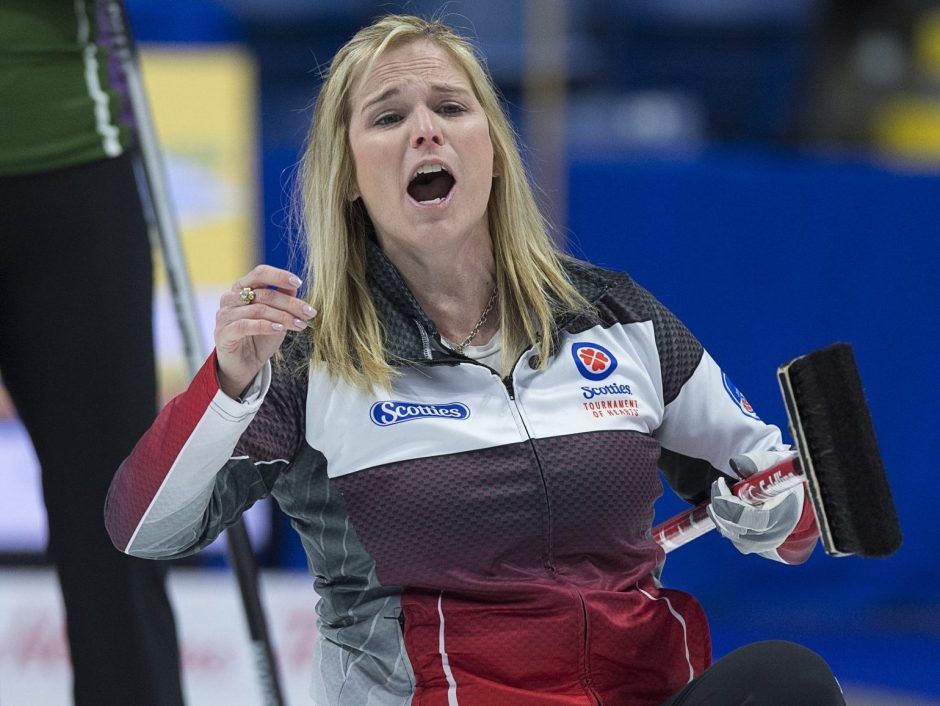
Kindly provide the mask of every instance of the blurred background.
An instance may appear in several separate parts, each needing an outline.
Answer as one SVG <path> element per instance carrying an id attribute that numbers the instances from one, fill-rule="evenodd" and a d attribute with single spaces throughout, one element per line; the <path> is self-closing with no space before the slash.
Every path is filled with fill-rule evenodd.
<path id="1" fill-rule="evenodd" d="M 710 535 L 670 555 L 662 580 L 697 595 L 711 619 L 716 658 L 750 640 L 784 638 L 804 643 L 828 659 L 853 704 L 940 705 L 940 563 L 936 558 L 938 385 L 940 280 L 940 2 L 933 0 L 505 0 L 379 2 L 351 0 L 127 0 L 131 22 L 143 52 L 143 65 L 209 345 L 217 296 L 257 260 L 284 267 L 289 257 L 288 219 L 293 168 L 306 133 L 321 74 L 339 45 L 378 14 L 404 12 L 439 17 L 476 41 L 498 85 L 522 141 L 530 174 L 563 242 L 575 255 L 630 273 L 685 321 L 767 421 L 786 426 L 775 375 L 777 365 L 834 341 L 849 341 L 854 347 L 906 541 L 890 559 L 828 558 L 820 548 L 806 565 L 793 568 L 738 554 L 729 543 Z M 11 405 L 0 387 L 0 704 L 68 704 L 67 658 L 54 576 L 44 559 L 45 524 L 36 459 Z M 260 703 L 234 583 L 216 547 L 173 568 L 171 583 L 183 645 L 187 695 L 191 704 Z M 315 629 L 314 594 L 299 541 L 277 509 L 264 502 L 250 512 L 249 529 L 263 568 L 266 605 L 291 703 L 305 703 Z M 155 316 L 164 400 L 185 386 L 186 368 L 162 274 Z M 659 521 L 683 508 L 667 489 L 656 510 Z"/>

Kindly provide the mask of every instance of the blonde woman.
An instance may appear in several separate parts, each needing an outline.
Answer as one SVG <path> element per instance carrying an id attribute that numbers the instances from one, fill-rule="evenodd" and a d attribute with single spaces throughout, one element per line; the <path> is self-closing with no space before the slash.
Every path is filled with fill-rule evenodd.
<path id="1" fill-rule="evenodd" d="M 692 500 L 723 496 L 716 522 L 741 550 L 796 564 L 811 552 L 817 533 L 799 488 L 769 509 L 744 508 L 730 500 L 722 483 L 788 452 L 777 429 L 761 422 L 697 341 L 670 313 L 628 277 L 572 260 L 554 249 L 532 197 L 510 129 L 489 79 L 466 41 L 444 25 L 412 17 L 389 16 L 360 31 L 336 54 L 318 100 L 299 179 L 307 243 L 306 298 L 299 297 L 302 279 L 285 270 L 259 265 L 221 297 L 215 332 L 216 349 L 187 391 L 170 403 L 115 476 L 107 507 L 107 524 L 116 547 L 135 556 L 165 558 L 196 552 L 262 496 L 273 495 L 302 538 L 316 582 L 320 633 L 312 689 L 314 702 L 325 705 L 650 705 L 667 703 L 842 704 L 838 686 L 822 660 L 797 645 L 774 642 L 748 646 L 712 665 L 706 619 L 691 595 L 662 587 L 658 578 L 665 555 L 649 535 L 660 465 L 679 493 Z"/>

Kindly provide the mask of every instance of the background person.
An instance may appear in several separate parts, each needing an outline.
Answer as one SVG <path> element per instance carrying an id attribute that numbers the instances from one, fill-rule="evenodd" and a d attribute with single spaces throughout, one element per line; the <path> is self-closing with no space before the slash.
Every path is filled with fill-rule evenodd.
<path id="1" fill-rule="evenodd" d="M 282 269 L 259 265 L 222 296 L 215 331 L 216 349 L 187 391 L 170 403 L 115 475 L 105 513 L 115 546 L 141 557 L 163 558 L 197 552 L 261 496 L 273 495 L 302 537 L 317 584 L 320 637 L 313 691 L 316 703 L 611 704 L 709 703 L 843 704 L 840 688 L 822 659 L 795 644 L 776 642 L 748 645 L 710 667 L 710 645 L 705 615 L 692 597 L 658 583 L 664 553 L 649 536 L 660 464 L 676 491 L 693 502 L 714 494 L 719 527 L 741 549 L 793 564 L 807 558 L 818 535 L 800 487 L 757 511 L 729 498 L 723 483 L 789 454 L 776 428 L 762 423 L 688 329 L 631 278 L 570 259 L 554 250 L 535 206 L 512 135 L 489 81 L 465 41 L 439 23 L 392 15 L 362 30 L 338 52 L 318 100 L 303 168 L 302 185 L 309 247 L 306 300 L 298 296 L 302 280 Z"/>
<path id="2" fill-rule="evenodd" d="M 75 704 L 113 705 L 182 704 L 178 648 L 173 615 L 164 586 L 166 566 L 123 555 L 110 544 L 100 513 L 114 469 L 153 419 L 157 407 L 151 315 L 152 263 L 146 226 L 132 168 L 134 142 L 121 75 L 112 50 L 118 38 L 108 20 L 110 2 L 38 3 L 27 0 L 6 0 L 0 4 L 0 236 L 0 297 L 9 305 L 0 307 L 0 372 L 33 443 L 42 469 L 42 486 L 48 521 L 48 552 L 55 563 L 65 607 Z"/>

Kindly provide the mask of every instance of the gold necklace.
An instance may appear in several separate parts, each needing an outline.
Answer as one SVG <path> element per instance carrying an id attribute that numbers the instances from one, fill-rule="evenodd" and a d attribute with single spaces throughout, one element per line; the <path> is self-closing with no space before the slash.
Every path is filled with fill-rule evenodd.
<path id="1" fill-rule="evenodd" d="M 485 323 L 489 314 L 494 306 L 496 300 L 498 289 L 495 285 L 487 304 L 482 313 L 480 318 L 468 335 L 461 343 L 454 346 L 454 350 L 459 354 L 463 354 L 464 349 L 478 333 L 480 329 Z"/>

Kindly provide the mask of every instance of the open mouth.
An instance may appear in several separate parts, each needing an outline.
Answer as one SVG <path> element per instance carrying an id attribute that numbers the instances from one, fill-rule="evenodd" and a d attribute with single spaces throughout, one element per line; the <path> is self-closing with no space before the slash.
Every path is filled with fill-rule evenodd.
<path id="1" fill-rule="evenodd" d="M 450 193 L 455 183 L 453 176 L 440 163 L 421 166 L 416 172 L 407 188 L 408 194 L 418 203 L 430 205 L 442 202 Z"/>

